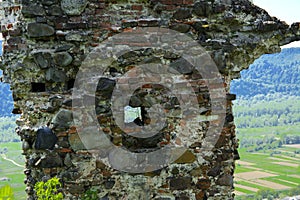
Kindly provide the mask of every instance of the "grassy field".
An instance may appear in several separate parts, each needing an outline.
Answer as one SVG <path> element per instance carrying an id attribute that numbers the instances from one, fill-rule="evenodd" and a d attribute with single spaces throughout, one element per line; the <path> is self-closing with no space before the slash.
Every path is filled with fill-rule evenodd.
<path id="1" fill-rule="evenodd" d="M 240 140 L 241 140 L 244 138 L 250 138 L 248 137 L 255 138 L 260 138 L 267 135 L 275 135 L 279 136 L 284 135 L 289 135 L 300 134 L 300 123 L 297 123 L 297 124 L 285 126 L 274 126 L 270 127 L 254 128 L 241 128 L 237 129 L 237 135 Z"/>
<path id="2" fill-rule="evenodd" d="M 26 199 L 25 196 L 25 187 L 24 180 L 25 176 L 23 172 L 24 168 L 24 167 L 21 166 L 25 164 L 23 155 L 22 157 L 21 143 L 0 143 L 0 188 L 6 185 L 10 185 L 13 189 L 14 195 L 16 200 L 22 200 Z"/>
<path id="3" fill-rule="evenodd" d="M 300 148 L 288 146 L 284 146 L 275 150 L 281 154 L 272 154 L 272 150 L 256 152 L 252 153 L 247 152 L 246 149 L 240 149 L 239 151 L 241 158 L 241 160 L 237 162 L 237 166 L 235 176 L 235 189 L 239 195 L 244 195 L 255 194 L 257 191 L 257 189 L 262 190 L 268 189 L 285 190 L 293 188 L 299 186 L 300 182 L 300 155 L 293 153 Z"/>

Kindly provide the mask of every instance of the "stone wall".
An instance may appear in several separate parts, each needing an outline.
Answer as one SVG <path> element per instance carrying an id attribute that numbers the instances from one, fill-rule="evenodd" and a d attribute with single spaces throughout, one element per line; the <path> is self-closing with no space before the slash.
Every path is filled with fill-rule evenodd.
<path id="1" fill-rule="evenodd" d="M 88 190 L 92 188 L 98 191 L 99 199 L 179 199 L 233 199 L 234 160 L 239 158 L 237 150 L 238 142 L 236 138 L 231 105 L 236 96 L 229 91 L 231 79 L 239 77 L 239 72 L 247 67 L 262 54 L 278 52 L 280 46 L 300 39 L 300 24 L 296 23 L 290 26 L 269 15 L 263 10 L 255 6 L 247 0 L 210 0 L 206 1 L 182 0 L 62 0 L 24 0 L 19 5 L 13 1 L 4 8 L 5 17 L 12 15 L 17 18 L 17 22 L 1 21 L 1 31 L 5 39 L 4 53 L 1 68 L 4 72 L 4 80 L 10 84 L 13 92 L 15 114 L 21 114 L 16 132 L 22 138 L 24 154 L 26 158 L 26 180 L 28 199 L 36 199 L 33 187 L 36 182 L 56 176 L 62 180 L 65 199 L 81 199 Z M 137 29 L 158 27 L 171 29 L 187 35 L 202 46 L 215 62 L 221 75 L 222 83 L 212 85 L 193 67 L 189 66 L 181 56 L 159 49 L 146 48 L 148 40 L 138 42 L 142 49 L 129 52 L 116 59 L 107 69 L 105 78 L 101 78 L 96 89 L 96 97 L 84 99 L 95 104 L 94 109 L 101 129 L 114 145 L 128 149 L 136 153 L 154 151 L 169 144 L 178 145 L 184 144 L 187 148 L 173 163 L 161 169 L 136 174 L 113 169 L 98 158 L 106 153 L 98 149 L 93 151 L 83 144 L 79 133 L 82 128 L 73 122 L 73 115 L 76 110 L 72 93 L 77 73 L 91 51 L 102 45 L 103 41 L 121 33 L 130 33 L 135 34 Z M 167 125 L 162 128 L 157 135 L 144 139 L 128 136 L 113 117 L 110 102 L 115 85 L 121 80 L 120 88 L 127 84 L 139 74 L 128 75 L 137 65 L 150 63 L 168 64 L 187 80 L 182 83 L 175 80 L 171 83 L 183 88 L 191 86 L 197 98 L 198 114 L 206 119 L 201 121 L 199 129 L 192 129 L 193 123 L 181 119 L 181 105 L 177 98 L 165 89 L 158 73 L 157 84 L 148 84 L 136 89 L 130 101 L 130 106 L 140 108 L 143 112 L 140 124 L 149 125 L 152 120 L 146 110 L 156 104 L 164 105 L 165 113 L 174 113 L 167 116 Z M 210 126 L 223 122 L 220 133 L 214 147 L 208 150 L 203 150 L 206 134 Z M 223 107 L 214 109 L 211 90 L 217 94 L 218 89 L 226 101 Z M 188 134 L 179 140 L 176 136 L 182 127 L 188 127 Z M 212 113 L 213 109 L 220 111 L 215 119 Z"/>

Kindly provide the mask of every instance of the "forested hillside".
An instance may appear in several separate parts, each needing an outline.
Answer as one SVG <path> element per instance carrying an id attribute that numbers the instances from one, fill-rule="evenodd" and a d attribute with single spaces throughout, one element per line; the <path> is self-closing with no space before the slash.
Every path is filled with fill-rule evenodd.
<path id="1" fill-rule="evenodd" d="M 239 98 L 247 97 L 252 97 L 260 94 L 263 95 L 278 93 L 283 95 L 287 95 L 300 96 L 300 48 L 291 48 L 289 49 L 283 49 L 281 53 L 267 55 L 263 55 L 258 59 L 250 66 L 249 70 L 245 70 L 241 72 L 242 79 L 234 80 L 231 87 L 231 92 L 237 94 Z"/>
<path id="2" fill-rule="evenodd" d="M 269 126 L 277 126 L 292 125 L 300 123 L 300 48 L 293 48 L 289 49 L 283 49 L 281 53 L 276 54 L 264 55 L 253 63 L 248 70 L 244 70 L 241 75 L 241 79 L 232 81 L 231 92 L 237 94 L 237 99 L 234 103 L 235 122 L 238 128 L 253 128 Z"/>
<path id="3" fill-rule="evenodd" d="M 19 137 L 14 131 L 16 127 L 15 121 L 18 116 L 12 114 L 13 104 L 13 102 L 11 92 L 8 84 L 2 83 L 0 81 L 0 143 L 5 142 L 15 142 L 20 141 Z M 2 76 L 2 72 L 0 69 L 0 77 Z"/>
<path id="4" fill-rule="evenodd" d="M 11 93 L 9 85 L 1 82 L 0 83 L 0 117 L 7 116 L 12 116 L 13 114 L 11 113 L 13 108 L 13 102 Z M 0 77 L 2 76 L 2 72 L 0 69 Z"/>

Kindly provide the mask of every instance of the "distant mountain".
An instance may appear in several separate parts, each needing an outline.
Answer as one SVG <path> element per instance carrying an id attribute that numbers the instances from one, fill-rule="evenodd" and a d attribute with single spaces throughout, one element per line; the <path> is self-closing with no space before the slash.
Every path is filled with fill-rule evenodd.
<path id="1" fill-rule="evenodd" d="M 300 96 L 300 48 L 292 48 L 288 49 L 283 49 L 281 53 L 265 55 L 262 56 L 253 63 L 248 70 L 241 71 L 241 78 L 237 80 L 233 80 L 231 86 L 231 93 L 237 94 L 238 97 L 251 97 L 255 96 L 259 94 L 264 95 L 270 94 L 279 93 L 287 95 Z"/>
<path id="2" fill-rule="evenodd" d="M 13 104 L 12 93 L 8 84 L 0 82 L 0 117 L 8 116 L 12 116 Z M 0 77 L 2 76 L 2 72 L 0 69 Z"/>

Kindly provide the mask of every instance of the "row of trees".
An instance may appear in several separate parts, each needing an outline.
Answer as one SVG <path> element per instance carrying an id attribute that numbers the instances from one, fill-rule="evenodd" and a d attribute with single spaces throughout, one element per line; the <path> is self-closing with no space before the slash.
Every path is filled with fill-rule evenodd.
<path id="1" fill-rule="evenodd" d="M 281 134 L 275 135 L 277 134 L 268 133 L 270 134 L 263 135 L 260 137 L 255 137 L 250 135 L 247 137 L 242 137 L 242 138 L 239 143 L 239 147 L 242 148 L 246 148 L 248 152 L 254 152 L 262 150 L 274 150 L 278 148 L 282 147 L 282 145 L 291 144 L 300 144 L 300 135 L 292 134 Z M 295 151 L 295 154 L 299 154 L 300 150 L 299 151 Z"/>
<path id="2" fill-rule="evenodd" d="M 238 99 L 234 104 L 234 110 L 233 108 L 235 118 L 235 122 L 238 128 L 249 128 L 271 126 L 281 126 L 295 124 L 300 122 L 300 96 L 293 96 L 279 95 L 277 93 L 273 95 L 277 97 L 272 99 L 269 94 L 269 99 L 264 99 L 253 97 L 246 99 Z"/>
<path id="3" fill-rule="evenodd" d="M 282 147 L 283 144 L 285 144 L 283 139 L 276 137 L 273 135 L 266 135 L 258 138 L 252 137 L 244 138 L 241 140 L 240 141 L 240 148 L 247 148 L 248 153 L 249 152 L 253 152 L 257 151 L 264 150 L 274 149 Z"/>
<path id="4" fill-rule="evenodd" d="M 234 198 L 237 200 L 267 200 L 282 199 L 286 197 L 292 197 L 296 196 L 300 194 L 300 186 L 297 186 L 297 187 L 287 190 L 282 191 L 278 190 L 269 189 L 259 190 L 256 194 L 244 196 L 238 196 Z"/>

